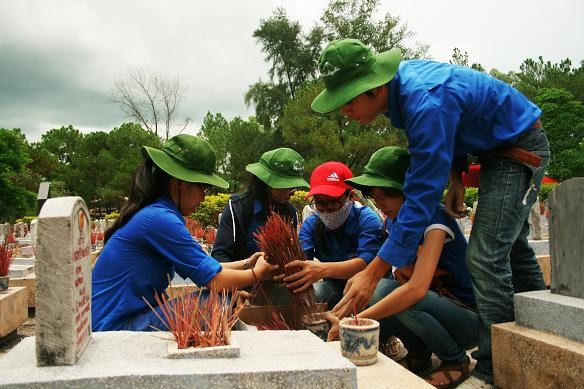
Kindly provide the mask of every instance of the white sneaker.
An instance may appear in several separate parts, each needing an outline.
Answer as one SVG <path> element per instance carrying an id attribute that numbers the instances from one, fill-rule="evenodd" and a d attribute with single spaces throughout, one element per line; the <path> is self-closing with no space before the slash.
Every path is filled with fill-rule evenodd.
<path id="1" fill-rule="evenodd" d="M 471 376 L 468 378 L 457 387 L 459 389 L 495 389 L 494 385 L 488 383 L 488 382 L 484 381 L 481 379 L 474 376 Z"/>

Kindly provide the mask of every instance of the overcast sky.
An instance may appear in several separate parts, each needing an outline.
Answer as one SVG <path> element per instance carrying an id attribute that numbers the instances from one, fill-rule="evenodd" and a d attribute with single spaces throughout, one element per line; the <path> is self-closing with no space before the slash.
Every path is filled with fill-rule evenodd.
<path id="1" fill-rule="evenodd" d="M 0 0 L 0 128 L 22 128 L 29 141 L 38 141 L 43 132 L 69 124 L 83 131 L 110 130 L 124 122 L 123 113 L 111 100 L 114 81 L 123 77 L 131 67 L 145 67 L 167 78 L 178 77 L 187 90 L 180 114 L 194 119 L 187 132 L 195 133 L 207 111 L 220 112 L 229 119 L 237 115 L 248 117 L 254 110 L 245 106 L 243 96 L 248 87 L 260 78 L 267 80 L 264 58 L 252 35 L 262 19 L 268 18 L 276 7 L 283 6 L 291 19 L 300 21 L 306 31 L 318 20 L 329 0 L 240 0 L 236 1 L 204 0 L 159 1 L 147 0 L 37 0 Z M 495 0 L 487 1 L 459 0 L 403 0 L 399 2 L 381 0 L 380 16 L 387 12 L 400 18 L 416 36 L 415 40 L 430 46 L 430 54 L 435 60 L 449 61 L 454 47 L 467 51 L 471 62 L 479 62 L 487 69 L 497 68 L 502 71 L 518 70 L 523 60 L 540 56 L 555 63 L 569 57 L 576 66 L 584 59 L 584 0 Z"/>

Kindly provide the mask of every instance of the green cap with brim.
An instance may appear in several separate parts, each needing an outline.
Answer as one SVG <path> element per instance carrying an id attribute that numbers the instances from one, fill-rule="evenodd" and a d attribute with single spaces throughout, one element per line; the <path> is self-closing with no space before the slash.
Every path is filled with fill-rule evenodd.
<path id="1" fill-rule="evenodd" d="M 294 188 L 309 188 L 308 183 L 303 179 L 304 169 L 304 160 L 302 156 L 295 151 L 289 148 L 278 148 L 278 149 L 267 151 L 261 157 L 259 162 L 250 164 L 246 166 L 246 170 L 257 177 L 268 186 L 275 189 Z"/>
<path id="2" fill-rule="evenodd" d="M 186 134 L 182 134 L 171 138 L 163 144 L 162 149 L 158 149 L 146 146 L 142 146 L 142 153 L 145 158 L 151 158 L 154 164 L 171 176 L 184 181 L 194 183 L 199 183 L 212 185 L 224 189 L 228 188 L 229 184 L 223 179 L 215 174 L 216 164 L 216 156 L 215 152 L 208 142 L 195 136 Z"/>
<path id="3" fill-rule="evenodd" d="M 362 175 L 351 178 L 345 181 L 356 188 L 361 190 L 376 187 L 391 188 L 403 192 L 403 186 L 405 179 L 405 175 L 410 165 L 410 155 L 408 151 L 402 148 L 394 146 L 389 146 L 381 149 L 372 154 L 369 161 L 365 167 Z"/>
<path id="4" fill-rule="evenodd" d="M 315 112 L 325 113 L 337 110 L 357 96 L 367 91 L 387 83 L 393 78 L 397 71 L 401 58 L 401 52 L 398 48 L 374 55 L 371 50 L 360 41 L 356 39 L 342 39 L 331 42 L 323 51 L 319 59 L 319 69 L 326 88 L 313 100 L 311 107 Z"/>

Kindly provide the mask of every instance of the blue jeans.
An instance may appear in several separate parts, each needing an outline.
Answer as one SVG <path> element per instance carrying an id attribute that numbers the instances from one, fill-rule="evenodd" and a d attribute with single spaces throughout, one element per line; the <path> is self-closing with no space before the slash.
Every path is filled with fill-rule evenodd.
<path id="1" fill-rule="evenodd" d="M 466 350 L 475 346 L 477 341 L 479 330 L 478 314 L 429 289 L 424 298 L 406 310 L 389 317 L 380 320 L 380 324 L 382 333 L 381 337 L 398 336 L 408 351 L 418 357 L 430 356 L 433 351 L 442 361 L 455 362 L 464 362 L 466 358 Z M 371 300 L 371 304 L 375 303 L 399 287 L 399 283 L 392 279 L 383 278 L 378 284 L 374 295 L 376 300 Z"/>
<path id="2" fill-rule="evenodd" d="M 341 300 L 346 283 L 345 281 L 330 279 L 324 279 L 313 284 L 316 294 L 317 302 L 322 303 L 327 303 L 327 309 L 330 310 Z M 379 288 L 379 283 L 370 301 L 378 301 L 385 296 L 385 291 Z"/>
<path id="3" fill-rule="evenodd" d="M 473 374 L 492 384 L 491 324 L 514 321 L 513 293 L 545 289 L 543 277 L 533 251 L 528 244 L 529 225 L 528 220 L 529 211 L 536 198 L 550 155 L 549 143 L 542 129 L 531 129 L 519 137 L 515 146 L 531 151 L 543 158 L 542 165 L 536 168 L 491 153 L 481 157 L 481 165 L 478 203 L 466 255 L 466 261 L 472 278 L 475 297 L 480 319 L 480 332 L 478 350 L 473 356 L 478 362 Z"/>

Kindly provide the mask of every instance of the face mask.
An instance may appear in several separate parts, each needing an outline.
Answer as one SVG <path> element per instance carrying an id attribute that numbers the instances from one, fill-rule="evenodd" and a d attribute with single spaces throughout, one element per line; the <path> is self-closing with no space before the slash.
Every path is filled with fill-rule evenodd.
<path id="1" fill-rule="evenodd" d="M 321 220 L 328 229 L 333 230 L 338 228 L 344 224 L 348 218 L 353 204 L 353 200 L 347 199 L 343 206 L 338 210 L 334 212 L 329 213 L 315 212 Z"/>

